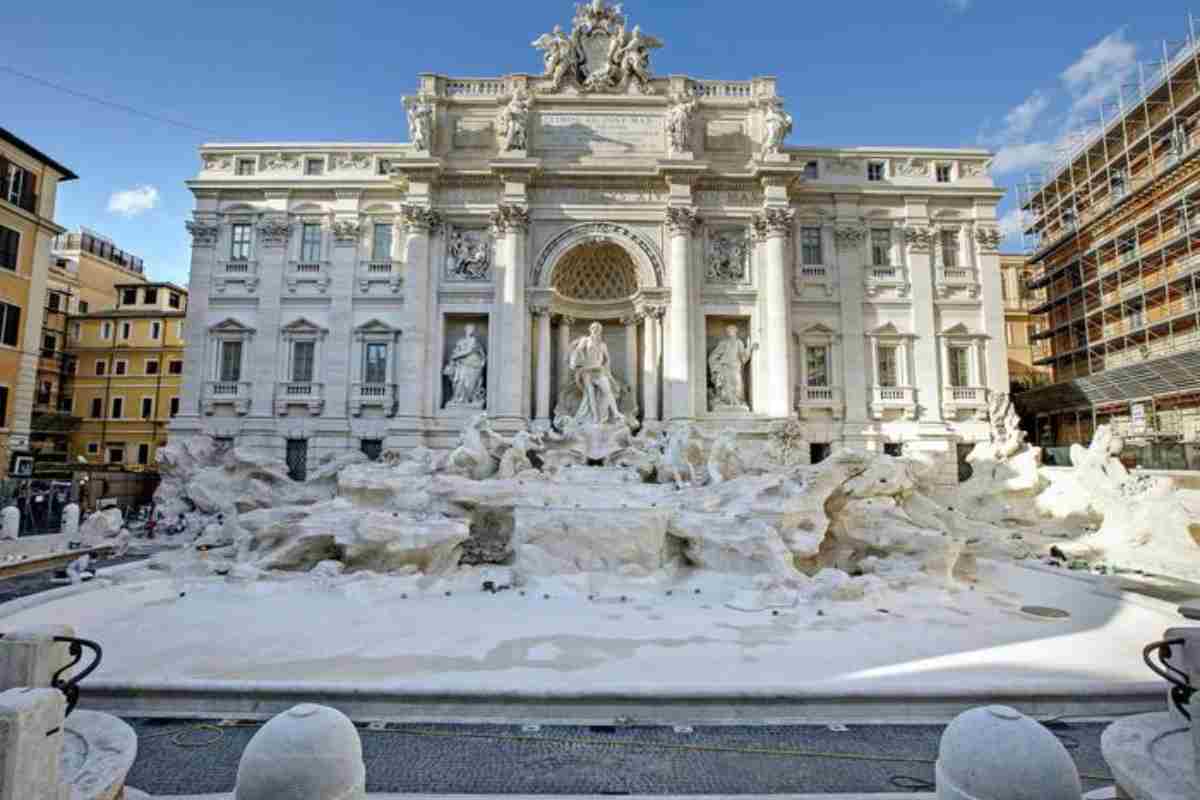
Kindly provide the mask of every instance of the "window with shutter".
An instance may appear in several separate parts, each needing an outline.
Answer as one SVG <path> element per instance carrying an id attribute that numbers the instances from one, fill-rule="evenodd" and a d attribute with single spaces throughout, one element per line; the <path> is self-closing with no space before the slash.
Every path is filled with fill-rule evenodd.
<path id="1" fill-rule="evenodd" d="M 0 342 L 6 345 L 14 347 L 18 346 L 19 340 L 19 329 L 21 310 L 19 307 L 5 303 L 0 303 L 0 307 L 3 311 L 3 327 L 0 333 Z"/>
<path id="2" fill-rule="evenodd" d="M 0 226 L 0 267 L 14 271 L 18 270 L 18 263 L 20 236 L 17 231 Z"/>

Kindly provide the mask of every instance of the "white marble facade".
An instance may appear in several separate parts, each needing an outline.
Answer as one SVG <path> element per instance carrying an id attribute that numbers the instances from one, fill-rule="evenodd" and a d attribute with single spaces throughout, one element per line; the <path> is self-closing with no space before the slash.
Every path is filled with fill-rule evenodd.
<path id="1" fill-rule="evenodd" d="M 286 453 L 289 441 L 302 442 L 309 462 L 377 440 L 384 447 L 452 447 L 466 419 L 484 407 L 500 430 L 553 423 L 563 386 L 568 346 L 601 322 L 624 411 L 649 424 L 686 420 L 729 427 L 755 439 L 783 418 L 799 417 L 812 444 L 883 448 L 887 443 L 952 454 L 956 444 L 983 440 L 989 393 L 1007 389 L 996 206 L 1002 196 L 988 175 L 988 153 L 976 149 L 791 148 L 782 139 L 816 113 L 785 107 L 773 79 L 719 81 L 653 76 L 651 60 L 660 40 L 640 32 L 619 10 L 599 2 L 579 7 L 571 27 L 538 38 L 547 72 L 478 80 L 424 74 L 396 120 L 409 119 L 411 143 L 219 143 L 201 147 L 201 171 L 189 184 L 195 196 L 185 391 L 174 434 L 202 432 Z M 714 404 L 709 355 L 732 326 L 753 355 L 745 363 L 743 404 Z M 481 394 L 455 404 L 451 356 L 470 325 L 486 353 Z"/>

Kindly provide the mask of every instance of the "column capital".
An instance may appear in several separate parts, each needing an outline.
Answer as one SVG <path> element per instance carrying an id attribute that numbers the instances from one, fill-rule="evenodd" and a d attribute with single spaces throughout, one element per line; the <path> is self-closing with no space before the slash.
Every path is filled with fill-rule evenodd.
<path id="1" fill-rule="evenodd" d="M 641 322 L 644 317 L 644 313 L 639 310 L 621 317 L 620 321 L 624 326 L 629 327 L 635 326 Z"/>
<path id="2" fill-rule="evenodd" d="M 199 221 L 186 221 L 185 225 L 188 232 L 193 237 L 193 244 L 194 248 L 212 248 L 216 246 L 219 233 L 219 226 L 216 224 L 211 224 Z"/>
<path id="3" fill-rule="evenodd" d="M 981 253 L 994 253 L 998 252 L 1003 236 L 999 228 L 992 226 L 976 226 L 973 230 L 971 234 Z"/>
<path id="4" fill-rule="evenodd" d="M 695 209 L 687 206 L 675 206 L 666 208 L 666 223 L 672 235 L 692 235 L 698 227 L 701 221 Z"/>
<path id="5" fill-rule="evenodd" d="M 558 320 L 560 324 L 565 326 L 568 328 L 572 327 L 575 323 L 576 319 L 572 317 L 565 314 L 558 314 Z"/>
<path id="6" fill-rule="evenodd" d="M 432 233 L 441 227 L 443 220 L 439 213 L 429 208 L 413 204 L 404 204 L 401 208 L 403 223 L 410 228 L 427 233 Z"/>
<path id="7" fill-rule="evenodd" d="M 935 241 L 937 233 L 936 228 L 922 225 L 910 225 L 903 228 L 904 239 L 909 248 L 915 253 L 930 252 Z"/>
<path id="8" fill-rule="evenodd" d="M 756 233 L 762 239 L 790 236 L 795 216 L 794 210 L 790 208 L 778 207 L 768 207 L 754 217 L 753 226 Z"/>
<path id="9" fill-rule="evenodd" d="M 518 233 L 523 233 L 528 230 L 531 221 L 528 207 L 522 205 L 508 204 L 502 204 L 490 215 L 491 225 L 497 234 L 502 235 L 509 232 Z"/>
<path id="10" fill-rule="evenodd" d="M 839 246 L 848 247 L 856 247 L 865 241 L 867 236 L 867 230 L 865 226 L 858 224 L 839 224 L 834 229 L 834 238 Z"/>
<path id="11" fill-rule="evenodd" d="M 531 304 L 529 307 L 529 312 L 532 317 L 536 318 L 540 318 L 551 314 L 551 307 L 547 304 Z"/>

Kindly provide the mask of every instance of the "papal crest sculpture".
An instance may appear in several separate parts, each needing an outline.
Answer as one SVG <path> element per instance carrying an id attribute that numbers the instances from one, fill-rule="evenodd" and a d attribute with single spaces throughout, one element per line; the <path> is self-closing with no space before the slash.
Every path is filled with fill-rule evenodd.
<path id="1" fill-rule="evenodd" d="M 556 92 L 571 83 L 584 92 L 617 93 L 627 91 L 632 85 L 642 94 L 652 94 L 650 62 L 651 51 L 664 45 L 658 38 L 643 33 L 636 24 L 630 32 L 620 5 L 608 6 L 605 0 L 594 0 L 590 4 L 577 5 L 571 35 L 565 35 L 560 26 L 536 39 L 531 45 L 544 53 L 544 76 L 550 80 L 549 92 Z"/>

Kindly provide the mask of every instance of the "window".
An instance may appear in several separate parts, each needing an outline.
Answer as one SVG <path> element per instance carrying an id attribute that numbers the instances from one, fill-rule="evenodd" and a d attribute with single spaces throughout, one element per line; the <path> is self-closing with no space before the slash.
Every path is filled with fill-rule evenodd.
<path id="1" fill-rule="evenodd" d="M 178 414 L 180 407 L 180 398 L 176 396 L 170 399 L 169 409 L 170 417 L 174 418 Z"/>
<path id="2" fill-rule="evenodd" d="M 221 345 L 221 354 L 219 380 L 223 382 L 236 382 L 240 380 L 240 370 L 242 351 L 242 341 L 223 341 Z"/>
<path id="3" fill-rule="evenodd" d="M 121 337 L 124 341 L 131 337 L 132 328 L 132 324 L 129 322 L 123 322 L 121 325 Z"/>
<path id="4" fill-rule="evenodd" d="M 88 313 L 89 307 L 89 302 L 80 300 L 78 306 L 78 310 L 80 314 L 84 314 Z"/>
<path id="5" fill-rule="evenodd" d="M 170 360 L 168 366 L 168 373 L 172 375 L 181 375 L 183 371 L 183 360 Z"/>
<path id="6" fill-rule="evenodd" d="M 124 360 L 116 360 L 114 363 L 114 375 L 119 376 L 123 376 L 127 374 L 128 361 Z"/>
<path id="7" fill-rule="evenodd" d="M 150 419 L 153 415 L 153 399 L 149 397 L 144 397 L 141 401 L 141 419 Z"/>
<path id="8" fill-rule="evenodd" d="M 325 162 L 323 158 L 310 158 L 305 160 L 305 175 L 314 176 L 318 176 L 324 173 Z"/>
<path id="9" fill-rule="evenodd" d="M 144 290 L 144 303 L 149 304 L 153 304 L 157 303 L 157 289 L 153 288 L 148 288 Z"/>
<path id="10" fill-rule="evenodd" d="M 19 331 L 21 311 L 19 307 L 6 303 L 0 302 L 0 315 L 2 315 L 2 326 L 0 326 L 0 342 L 7 346 L 17 347 L 19 342 Z"/>
<path id="11" fill-rule="evenodd" d="M 15 164 L 8 165 L 6 198 L 9 202 L 31 212 L 35 211 L 33 194 L 34 186 L 34 175 L 29 171 Z"/>
<path id="12" fill-rule="evenodd" d="M 1110 178 L 1110 189 L 1115 199 L 1121 197 L 1125 194 L 1126 184 L 1125 172 L 1119 169 L 1112 172 Z"/>
<path id="13" fill-rule="evenodd" d="M 90 417 L 94 419 L 100 419 L 103 415 L 103 402 L 102 398 L 97 397 L 92 399 L 91 404 Z"/>
<path id="14" fill-rule="evenodd" d="M 315 341 L 295 341 L 293 345 L 292 375 L 290 380 L 297 383 L 310 383 L 313 379 L 315 351 Z"/>
<path id="15" fill-rule="evenodd" d="M 73 410 L 73 398 L 69 396 L 65 397 L 60 397 L 58 405 L 58 409 L 60 412 L 70 414 Z"/>
<path id="16" fill-rule="evenodd" d="M 114 397 L 111 402 L 111 412 L 110 419 L 121 419 L 123 415 L 123 397 Z"/>
<path id="17" fill-rule="evenodd" d="M 895 387 L 899 385 L 899 369 L 898 348 L 893 345 L 879 345 L 877 349 L 878 373 L 877 379 L 878 385 L 884 387 Z"/>
<path id="18" fill-rule="evenodd" d="M 169 296 L 169 307 L 179 309 L 181 300 L 180 295 L 172 292 Z"/>
<path id="19" fill-rule="evenodd" d="M 76 340 L 80 340 L 82 333 L 82 324 L 77 322 L 72 324 L 72 337 Z"/>
<path id="20" fill-rule="evenodd" d="M 801 245 L 802 265 L 823 265 L 822 233 L 820 227 L 801 227 Z"/>
<path id="21" fill-rule="evenodd" d="M 138 452 L 137 463 L 140 465 L 147 465 L 149 462 L 149 444 L 142 443 L 138 445 Z"/>
<path id="22" fill-rule="evenodd" d="M 57 350 L 57 339 L 55 335 L 51 334 L 44 334 L 43 339 L 43 354 L 52 357 Z"/>
<path id="23" fill-rule="evenodd" d="M 161 336 L 161 323 L 157 321 L 151 322 L 151 339 L 155 341 L 159 340 Z"/>
<path id="24" fill-rule="evenodd" d="M 382 439 L 363 439 L 360 443 L 361 452 L 365 455 L 372 461 L 378 461 L 381 456 L 383 443 Z"/>
<path id="25" fill-rule="evenodd" d="M 247 223 L 236 223 L 231 226 L 231 245 L 230 258 L 234 261 L 242 261 L 249 260 L 250 256 L 251 236 L 251 226 Z"/>
<path id="26" fill-rule="evenodd" d="M 94 455 L 99 452 L 99 443 L 95 442 L 89 442 L 87 445 L 87 450 L 88 454 Z"/>
<path id="27" fill-rule="evenodd" d="M 958 266 L 958 236 L 956 231 L 944 230 L 939 233 L 943 264 L 944 267 L 953 268 Z"/>
<path id="28" fill-rule="evenodd" d="M 0 267 L 13 271 L 18 270 L 18 258 L 20 234 L 16 231 L 0 225 Z"/>
<path id="29" fill-rule="evenodd" d="M 819 165 L 817 161 L 807 161 L 804 167 L 803 178 L 811 180 L 816 180 L 819 176 Z"/>
<path id="30" fill-rule="evenodd" d="M 239 158 L 236 163 L 235 174 L 241 176 L 251 176 L 255 174 L 256 170 L 256 160 L 252 158 Z"/>
<path id="31" fill-rule="evenodd" d="M 315 262 L 321 260 L 321 225 L 317 223 L 304 223 L 302 227 L 301 249 L 300 260 L 306 262 Z"/>
<path id="32" fill-rule="evenodd" d="M 817 346 L 807 345 L 806 349 L 806 386 L 822 388 L 829 386 L 829 349 L 825 346 Z"/>
<path id="33" fill-rule="evenodd" d="M 111 338 L 112 334 L 112 325 L 109 321 L 102 322 L 101 331 L 101 337 L 103 340 L 107 340 Z"/>
<path id="34" fill-rule="evenodd" d="M 110 443 L 108 446 L 108 463 L 118 464 L 123 463 L 125 458 L 124 445 L 123 443 Z"/>
<path id="35" fill-rule="evenodd" d="M 875 182 L 879 182 L 885 180 L 885 174 L 886 166 L 884 162 L 878 162 L 874 161 L 867 164 L 867 175 L 868 181 Z"/>
<path id="36" fill-rule="evenodd" d="M 936 182 L 945 184 L 952 182 L 952 165 L 946 164 L 938 164 L 935 169 L 936 177 Z"/>
<path id="37" fill-rule="evenodd" d="M 145 375 L 155 375 L 159 374 L 159 360 L 147 360 L 145 363 Z"/>
<path id="38" fill-rule="evenodd" d="M 373 261 L 385 261 L 390 260 L 391 256 L 392 236 L 392 225 L 387 223 L 377 223 L 373 226 L 372 249 L 372 253 L 371 257 Z"/>
<path id="39" fill-rule="evenodd" d="M 871 230 L 871 242 L 872 262 L 873 266 L 891 266 L 891 233 L 890 229 L 884 228 L 875 228 Z"/>
<path id="40" fill-rule="evenodd" d="M 390 174 L 391 166 L 390 160 L 381 158 L 377 160 L 376 173 L 379 175 L 385 176 Z"/>
<path id="41" fill-rule="evenodd" d="M 62 306 L 62 302 L 61 295 L 56 292 L 48 292 L 47 302 L 48 310 L 53 311 L 59 311 Z"/>
<path id="42" fill-rule="evenodd" d="M 950 385 L 954 387 L 965 387 L 970 386 L 970 353 L 968 347 L 958 346 L 948 347 L 949 375 Z"/>
<path id="43" fill-rule="evenodd" d="M 295 481 L 305 481 L 307 474 L 308 445 L 307 440 L 301 439 L 288 439 L 286 445 L 285 461 L 287 465 L 290 477 Z"/>
<path id="44" fill-rule="evenodd" d="M 103 360 L 99 360 L 95 362 L 95 376 L 104 376 L 107 371 L 107 362 Z"/>
<path id="45" fill-rule="evenodd" d="M 0 427 L 7 428 L 8 424 L 7 414 L 8 408 L 8 397 L 9 391 L 7 386 L 0 386 Z"/>
<path id="46" fill-rule="evenodd" d="M 366 344 L 365 354 L 364 383 L 371 384 L 387 384 L 387 366 L 388 344 L 378 342 L 371 342 Z"/>
<path id="47" fill-rule="evenodd" d="M 122 305 L 137 305 L 137 290 L 132 288 L 127 288 L 122 291 Z"/>

